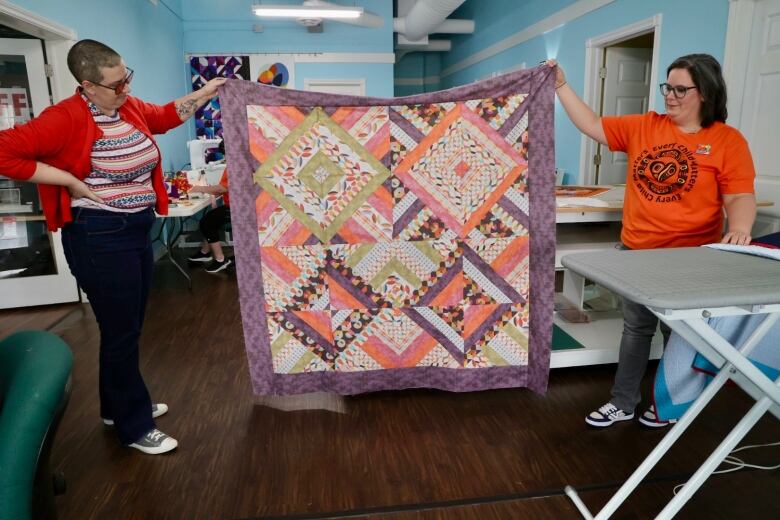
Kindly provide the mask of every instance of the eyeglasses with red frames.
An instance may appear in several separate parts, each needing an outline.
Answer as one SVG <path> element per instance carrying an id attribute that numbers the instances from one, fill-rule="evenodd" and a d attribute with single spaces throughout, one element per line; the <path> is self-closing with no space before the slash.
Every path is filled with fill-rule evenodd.
<path id="1" fill-rule="evenodd" d="M 95 83 L 94 84 L 101 87 L 113 90 L 116 95 L 121 94 L 124 90 L 125 86 L 131 82 L 133 78 L 134 74 L 133 68 L 126 67 L 128 72 L 125 78 L 119 82 L 112 86 Z"/>
<path id="2" fill-rule="evenodd" d="M 677 85 L 679 86 L 673 86 L 668 83 L 661 83 L 660 88 L 661 92 L 664 97 L 668 96 L 669 93 L 673 92 L 676 99 L 680 99 L 684 97 L 689 90 L 698 88 L 696 86 L 692 86 L 688 87 Z"/>

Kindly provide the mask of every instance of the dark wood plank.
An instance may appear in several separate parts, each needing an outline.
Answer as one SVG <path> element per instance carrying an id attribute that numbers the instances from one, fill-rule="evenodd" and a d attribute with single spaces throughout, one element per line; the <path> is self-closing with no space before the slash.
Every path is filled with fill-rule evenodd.
<path id="1" fill-rule="evenodd" d="M 353 518 L 576 518 L 576 511 L 562 492 L 564 486 L 615 490 L 663 436 L 664 431 L 647 431 L 634 422 L 599 431 L 585 426 L 584 413 L 606 400 L 615 366 L 554 370 L 546 397 L 521 389 L 456 394 L 429 390 L 384 392 L 348 397 L 314 395 L 291 398 L 259 398 L 252 395 L 239 312 L 235 277 L 194 272 L 194 291 L 188 291 L 182 278 L 166 263 L 159 264 L 142 339 L 142 369 L 153 397 L 171 405 L 170 413 L 158 419 L 158 427 L 180 440 L 179 450 L 166 456 L 148 456 L 119 445 L 110 428 L 103 427 L 98 418 L 96 361 L 98 348 L 97 326 L 88 307 L 72 314 L 53 329 L 70 343 L 75 355 L 73 395 L 54 447 L 52 462 L 67 475 L 68 492 L 57 500 L 61 519 Z M 737 387 L 723 390 L 650 477 L 663 482 L 692 473 L 750 405 L 750 401 Z M 777 474 L 751 473 L 755 485 L 721 489 L 714 504 L 732 500 L 750 517 L 762 518 L 768 488 L 777 489 Z M 766 417 L 749 436 L 749 443 L 770 442 L 780 439 L 780 421 Z M 630 506 L 646 519 L 658 512 L 664 489 Z M 776 462 L 780 449 L 770 447 L 755 454 L 754 462 Z M 593 508 L 607 501 L 608 492 L 589 492 L 584 495 Z M 703 513 L 719 514 L 722 506 L 696 502 Z M 724 475 L 724 483 L 737 477 Z"/>
<path id="2" fill-rule="evenodd" d="M 0 310 L 0 339 L 9 335 L 22 330 L 47 330 L 52 328 L 61 320 L 65 318 L 72 312 L 82 307 L 79 303 L 67 303 L 61 304 Z"/>

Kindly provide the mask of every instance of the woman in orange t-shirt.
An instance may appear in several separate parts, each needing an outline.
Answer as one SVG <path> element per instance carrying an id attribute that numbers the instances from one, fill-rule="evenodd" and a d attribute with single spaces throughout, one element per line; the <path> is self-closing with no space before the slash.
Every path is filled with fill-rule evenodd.
<path id="1" fill-rule="evenodd" d="M 717 242 L 745 245 L 751 242 L 750 235 L 756 212 L 753 161 L 746 141 L 739 131 L 725 124 L 727 99 L 725 84 L 718 61 L 708 54 L 692 54 L 677 59 L 667 68 L 667 81 L 660 85 L 665 102 L 666 114 L 649 113 L 640 115 L 600 117 L 587 106 L 567 83 L 563 70 L 557 67 L 555 92 L 571 120 L 580 131 L 614 151 L 627 152 L 628 161 L 621 240 L 625 249 L 642 249 L 697 246 Z M 651 342 L 659 321 L 645 306 L 628 301 L 623 301 L 624 327 L 620 347 L 619 362 L 610 402 L 586 416 L 586 422 L 595 428 L 634 418 L 634 409 L 641 400 L 640 385 L 649 357 Z M 660 427 L 670 424 L 658 419 L 651 406 L 638 420 L 645 426 Z M 671 331 L 662 322 L 661 329 L 666 342 Z M 728 229 L 723 235 L 725 209 Z M 547 65 L 556 66 L 556 61 L 550 60 Z"/>

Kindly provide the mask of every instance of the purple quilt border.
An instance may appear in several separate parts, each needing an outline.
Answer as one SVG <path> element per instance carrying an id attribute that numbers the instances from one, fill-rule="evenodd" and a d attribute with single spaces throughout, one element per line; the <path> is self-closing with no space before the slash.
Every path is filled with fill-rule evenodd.
<path id="1" fill-rule="evenodd" d="M 554 70 L 545 65 L 442 91 L 398 98 L 376 98 L 328 94 L 275 88 L 247 81 L 229 80 L 220 90 L 227 161 L 231 184 L 232 218 L 241 311 L 249 367 L 255 393 L 259 395 L 286 395 L 313 392 L 352 394 L 382 390 L 425 387 L 453 391 L 468 391 L 525 386 L 539 393 L 545 393 L 548 381 L 554 294 L 555 209 L 554 194 Z M 529 93 L 529 127 L 532 137 L 529 150 L 529 191 L 531 248 L 529 252 L 531 301 L 529 331 L 529 361 L 527 366 L 462 369 L 423 367 L 357 372 L 320 372 L 286 375 L 273 372 L 267 328 L 258 244 L 255 200 L 260 190 L 253 182 L 252 177 L 259 164 L 249 151 L 246 105 L 360 106 L 438 103 L 517 94 Z"/>

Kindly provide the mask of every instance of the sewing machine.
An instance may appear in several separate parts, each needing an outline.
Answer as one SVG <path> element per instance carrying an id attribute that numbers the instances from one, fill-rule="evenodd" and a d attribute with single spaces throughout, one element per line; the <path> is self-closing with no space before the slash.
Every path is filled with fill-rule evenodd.
<path id="1" fill-rule="evenodd" d="M 213 185 L 218 183 L 225 168 L 225 160 L 207 162 L 206 159 L 208 151 L 216 148 L 221 143 L 221 139 L 197 139 L 186 142 L 190 156 L 190 169 L 186 171 L 188 180 L 192 185 L 201 184 Z"/>
<path id="2" fill-rule="evenodd" d="M 208 169 L 208 163 L 206 161 L 206 155 L 208 150 L 216 148 L 220 143 L 222 139 L 197 139 L 186 142 L 189 150 L 190 160 L 190 168 L 193 170 Z"/>

